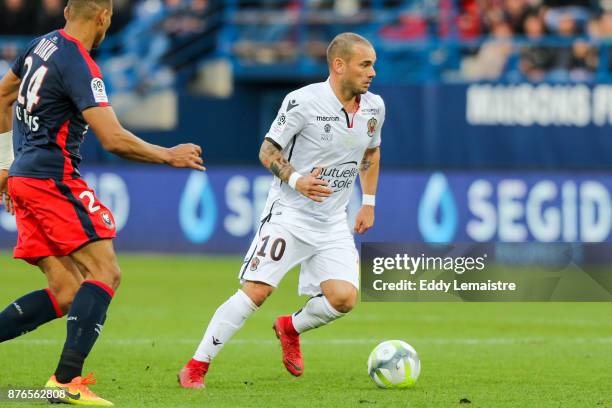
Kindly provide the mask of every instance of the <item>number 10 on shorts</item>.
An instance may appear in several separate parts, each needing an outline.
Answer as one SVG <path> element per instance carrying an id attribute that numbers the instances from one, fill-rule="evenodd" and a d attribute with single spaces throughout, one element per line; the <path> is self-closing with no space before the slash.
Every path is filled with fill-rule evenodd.
<path id="1" fill-rule="evenodd" d="M 270 250 L 270 255 L 271 259 L 275 261 L 279 261 L 283 257 L 286 247 L 286 241 L 282 238 L 279 237 L 274 240 L 271 245 Z M 266 257 L 266 251 L 270 240 L 270 236 L 268 235 L 261 238 L 261 242 L 259 246 L 259 251 L 257 252 L 257 256 L 262 257 Z"/>

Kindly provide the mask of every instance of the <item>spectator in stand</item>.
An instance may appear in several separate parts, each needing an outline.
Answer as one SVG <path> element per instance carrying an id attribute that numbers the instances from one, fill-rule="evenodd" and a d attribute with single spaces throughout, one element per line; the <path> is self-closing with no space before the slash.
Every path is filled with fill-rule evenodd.
<path id="1" fill-rule="evenodd" d="M 512 50 L 512 30 L 510 24 L 506 21 L 502 20 L 495 23 L 492 29 L 492 38 L 483 43 L 477 54 L 474 56 L 465 58 L 462 62 L 461 66 L 461 70 L 465 78 L 472 80 L 492 80 L 499 79 L 503 73 Z"/>
<path id="2" fill-rule="evenodd" d="M 529 10 L 528 5 L 526 0 L 505 0 L 504 5 L 504 18 L 510 25 L 514 34 L 524 34 L 524 22 L 528 14 Z"/>
<path id="3" fill-rule="evenodd" d="M 520 51 L 519 70 L 526 78 L 532 81 L 540 81 L 544 79 L 547 71 L 551 69 L 555 61 L 555 52 L 554 47 L 546 46 L 540 44 L 546 34 L 544 22 L 538 11 L 531 11 L 526 17 L 524 21 L 523 31 L 527 40 L 529 41 L 529 45 L 524 46 Z"/>
<path id="4" fill-rule="evenodd" d="M 481 20 L 479 7 L 476 0 L 462 0 L 461 3 L 459 16 L 457 20 L 458 30 L 460 38 L 465 39 L 473 39 L 478 37 L 481 32 Z"/>
<path id="5" fill-rule="evenodd" d="M 27 0 L 5 0 L 0 3 L 0 35 L 28 35 L 32 34 L 33 30 L 34 11 L 36 8 Z"/>
<path id="6" fill-rule="evenodd" d="M 607 60 L 605 69 L 608 73 L 612 73 L 612 47 L 606 44 L 612 37 L 612 11 L 606 11 L 597 18 L 592 19 L 589 23 L 588 27 L 588 31 L 591 41 L 595 41 L 600 43 L 600 46 L 605 48 L 605 54 L 604 56 Z"/>
<path id="7" fill-rule="evenodd" d="M 564 36 L 563 30 L 567 31 L 568 15 L 571 15 L 575 28 L 575 33 L 582 32 L 587 22 L 591 16 L 591 12 L 592 4 L 590 0 L 543 0 L 544 10 L 544 20 L 549 31 L 554 33 L 558 32 Z M 566 28 L 561 26 L 566 23 Z"/>
<path id="8" fill-rule="evenodd" d="M 63 28 L 66 23 L 63 12 L 65 4 L 64 0 L 41 0 L 41 8 L 39 8 L 36 16 L 35 35 L 42 35 L 57 29 Z"/>

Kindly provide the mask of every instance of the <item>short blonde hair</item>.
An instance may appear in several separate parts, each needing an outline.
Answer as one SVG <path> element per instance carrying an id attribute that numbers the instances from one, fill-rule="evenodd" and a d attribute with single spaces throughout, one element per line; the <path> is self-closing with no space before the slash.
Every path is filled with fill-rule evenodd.
<path id="1" fill-rule="evenodd" d="M 353 53 L 353 46 L 358 43 L 366 45 L 373 48 L 369 40 L 358 34 L 350 32 L 346 32 L 338 35 L 332 40 L 327 49 L 327 58 L 328 66 L 331 66 L 335 58 L 340 58 L 346 61 L 349 61 Z"/>

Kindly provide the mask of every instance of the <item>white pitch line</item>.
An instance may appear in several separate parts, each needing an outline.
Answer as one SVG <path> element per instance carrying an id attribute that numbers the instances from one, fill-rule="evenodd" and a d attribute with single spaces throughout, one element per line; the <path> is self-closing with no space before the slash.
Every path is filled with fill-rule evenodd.
<path id="1" fill-rule="evenodd" d="M 502 344 L 506 345 L 519 344 L 547 343 L 560 344 L 612 344 L 612 337 L 569 338 L 527 337 L 524 338 L 411 338 L 410 342 L 414 344 L 456 345 L 489 345 Z M 197 344 L 200 339 L 165 339 L 143 338 L 113 339 L 105 339 L 101 338 L 100 343 L 110 345 L 163 345 Z M 315 340 L 303 339 L 300 343 L 308 345 L 374 345 L 385 339 L 353 338 L 341 338 L 339 339 L 323 339 Z M 28 345 L 54 345 L 63 344 L 64 340 L 56 339 L 19 339 L 13 343 Z M 278 345 L 278 339 L 236 339 L 230 341 L 231 344 L 266 345 Z"/>

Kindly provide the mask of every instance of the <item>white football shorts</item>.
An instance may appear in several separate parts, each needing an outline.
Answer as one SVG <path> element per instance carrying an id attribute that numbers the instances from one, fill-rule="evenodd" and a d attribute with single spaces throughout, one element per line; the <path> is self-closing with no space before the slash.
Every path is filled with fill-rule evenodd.
<path id="1" fill-rule="evenodd" d="M 345 222 L 343 228 L 334 228 L 333 232 L 325 231 L 313 231 L 285 223 L 282 215 L 264 219 L 252 242 L 239 274 L 240 282 L 251 281 L 258 281 L 277 287 L 287 272 L 295 266 L 301 264 L 298 293 L 304 295 L 314 296 L 322 293 L 320 286 L 321 282 L 331 279 L 343 280 L 351 283 L 355 288 L 359 289 L 359 255 L 352 236 Z"/>

